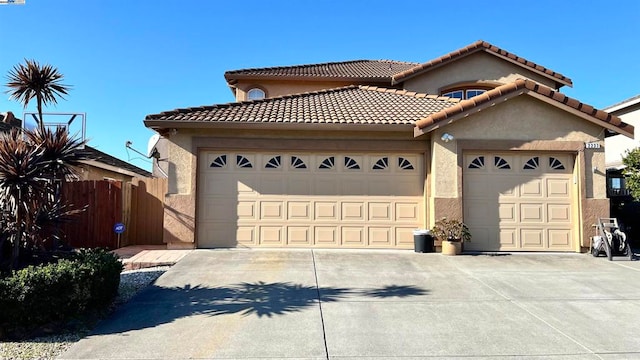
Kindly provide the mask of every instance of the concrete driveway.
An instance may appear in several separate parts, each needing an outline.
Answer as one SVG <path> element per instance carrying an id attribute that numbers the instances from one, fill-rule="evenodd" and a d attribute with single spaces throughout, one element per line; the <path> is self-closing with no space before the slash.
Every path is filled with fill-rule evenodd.
<path id="1" fill-rule="evenodd" d="M 225 359 L 294 358 L 299 359 L 400 358 L 404 359 L 437 358 L 619 359 L 640 358 L 640 262 L 610 261 L 583 254 L 519 254 L 494 256 L 486 255 L 447 257 L 437 254 L 419 254 L 403 251 L 287 250 L 198 250 L 190 254 L 159 278 L 156 284 L 141 293 L 98 327 L 93 334 L 73 346 L 62 359 L 157 359 L 168 358 Z"/>

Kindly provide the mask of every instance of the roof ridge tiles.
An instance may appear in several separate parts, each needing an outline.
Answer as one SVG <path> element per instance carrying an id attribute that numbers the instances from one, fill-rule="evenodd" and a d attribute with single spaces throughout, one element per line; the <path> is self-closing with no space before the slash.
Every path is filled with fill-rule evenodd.
<path id="1" fill-rule="evenodd" d="M 229 75 L 252 71 L 275 70 L 281 69 L 302 68 L 306 68 L 322 66 L 339 65 L 358 63 L 369 62 L 392 63 L 410 65 L 419 65 L 420 63 L 387 59 L 356 59 L 352 60 L 336 61 L 305 64 L 297 64 L 291 65 L 273 66 L 261 67 L 247 68 L 231 70 L 225 71 L 224 76 Z"/>

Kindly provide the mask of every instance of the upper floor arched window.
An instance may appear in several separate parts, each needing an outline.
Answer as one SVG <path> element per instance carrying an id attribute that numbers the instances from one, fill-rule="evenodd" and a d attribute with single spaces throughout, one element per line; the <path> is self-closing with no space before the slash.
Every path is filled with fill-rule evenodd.
<path id="1" fill-rule="evenodd" d="M 462 99 L 460 100 L 468 99 L 481 94 L 487 91 L 486 89 L 468 88 L 470 89 L 458 89 L 442 93 L 442 96 L 445 96 L 453 98 Z"/>
<path id="2" fill-rule="evenodd" d="M 265 92 L 261 89 L 257 88 L 251 88 L 247 93 L 247 100 L 261 100 L 265 98 L 266 96 Z"/>

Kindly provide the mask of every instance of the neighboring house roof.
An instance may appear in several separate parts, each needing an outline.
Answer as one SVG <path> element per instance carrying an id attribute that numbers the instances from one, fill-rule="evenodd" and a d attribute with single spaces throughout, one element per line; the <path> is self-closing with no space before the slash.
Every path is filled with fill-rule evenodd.
<path id="1" fill-rule="evenodd" d="M 312 80 L 336 80 L 367 81 L 390 82 L 393 75 L 415 67 L 418 63 L 403 62 L 390 60 L 355 60 L 351 61 L 336 62 L 302 65 L 245 69 L 229 71 L 224 73 L 225 78 L 230 85 L 241 79 L 280 79 L 295 80 L 299 79 Z"/>
<path id="2" fill-rule="evenodd" d="M 553 71 L 516 55 L 491 44 L 485 41 L 480 40 L 467 46 L 447 54 L 394 75 L 391 83 L 394 85 L 426 72 L 467 56 L 474 53 L 481 51 L 497 56 L 503 59 L 537 73 L 553 80 L 557 83 L 567 85 L 571 87 L 573 86 L 571 79 L 559 73 Z"/>
<path id="3" fill-rule="evenodd" d="M 625 123 L 616 116 L 583 103 L 548 87 L 529 80 L 520 79 L 515 82 L 503 85 L 467 100 L 461 101 L 448 108 L 419 120 L 416 124 L 415 134 L 419 135 L 428 132 L 466 116 L 471 112 L 475 112 L 496 104 L 498 100 L 503 100 L 526 93 L 557 107 L 562 108 L 608 129 L 632 138 L 634 133 L 634 126 Z"/>
<path id="4" fill-rule="evenodd" d="M 173 110 L 146 116 L 145 125 L 153 128 L 182 127 L 193 125 L 201 126 L 206 123 L 266 123 L 345 124 L 414 124 L 416 120 L 456 104 L 458 100 L 402 90 L 381 88 L 368 86 L 349 86 L 339 88 L 258 100 Z"/>
<path id="5" fill-rule="evenodd" d="M 22 123 L 22 121 L 14 116 L 14 115 L 11 111 L 7 111 L 7 112 L 0 113 L 0 132 L 3 132 L 8 131 L 13 128 L 17 128 L 21 127 Z"/>
<path id="6" fill-rule="evenodd" d="M 88 159 L 84 163 L 95 166 L 104 168 L 108 170 L 123 173 L 132 176 L 138 176 L 151 177 L 152 175 L 150 172 L 110 155 L 92 147 L 85 145 L 84 150 L 82 150 L 82 155 Z M 99 165 L 106 165 L 106 167 Z"/>
<path id="7" fill-rule="evenodd" d="M 604 110 L 608 112 L 613 113 L 620 111 L 640 103 L 640 94 L 624 100 L 608 107 L 604 109 Z"/>

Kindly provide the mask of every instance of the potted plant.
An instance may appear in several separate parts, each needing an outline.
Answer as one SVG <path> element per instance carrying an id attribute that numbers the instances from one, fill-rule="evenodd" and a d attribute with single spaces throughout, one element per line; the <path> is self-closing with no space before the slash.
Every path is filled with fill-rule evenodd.
<path id="1" fill-rule="evenodd" d="M 436 222 L 431 232 L 435 239 L 440 240 L 442 244 L 442 255 L 456 255 L 462 253 L 462 242 L 471 240 L 471 234 L 466 224 L 456 219 L 452 219 L 442 218 Z"/>

